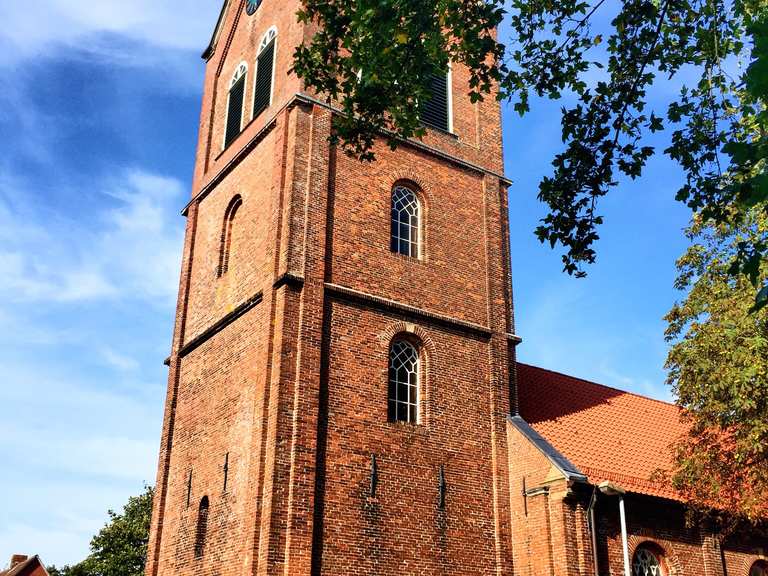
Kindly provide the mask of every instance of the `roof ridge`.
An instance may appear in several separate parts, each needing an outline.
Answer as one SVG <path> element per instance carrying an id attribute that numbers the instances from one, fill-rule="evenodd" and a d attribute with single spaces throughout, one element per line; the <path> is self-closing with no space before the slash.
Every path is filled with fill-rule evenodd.
<path id="1" fill-rule="evenodd" d="M 523 362 L 517 361 L 517 364 L 558 375 L 602 388 L 619 392 L 668 406 L 678 408 L 676 404 L 634 392 L 612 386 L 602 384 L 576 376 L 530 364 Z"/>
<path id="2" fill-rule="evenodd" d="M 46 574 L 48 574 L 47 570 L 44 565 L 39 555 L 35 554 L 34 556 L 29 556 L 24 560 L 20 562 L 14 566 L 9 568 L 5 570 L 0 570 L 0 576 L 15 576 L 19 574 L 24 571 L 24 569 L 31 565 L 36 561 L 42 567 Z"/>

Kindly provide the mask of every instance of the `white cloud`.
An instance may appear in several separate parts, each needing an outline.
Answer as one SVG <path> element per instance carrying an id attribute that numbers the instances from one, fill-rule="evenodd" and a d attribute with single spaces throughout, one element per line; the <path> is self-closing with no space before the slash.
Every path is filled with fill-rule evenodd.
<path id="1" fill-rule="evenodd" d="M 178 180 L 159 176 L 139 170 L 125 172 L 122 178 L 104 191 L 118 201 L 118 206 L 105 214 L 105 232 L 97 249 L 100 266 L 112 277 L 122 279 L 125 288 L 132 294 L 151 299 L 160 298 L 165 305 L 174 302 L 177 291 L 183 233 L 183 220 L 178 211 L 184 196 L 184 187 Z"/>
<path id="2" fill-rule="evenodd" d="M 168 306 L 175 300 L 184 221 L 178 214 L 178 208 L 182 201 L 184 188 L 179 181 L 154 175 L 140 170 L 127 170 L 115 179 L 94 185 L 112 205 L 94 216 L 97 226 L 86 228 L 85 214 L 78 215 L 84 221 L 74 221 L 66 215 L 39 208 L 30 199 L 34 197 L 28 190 L 25 194 L 16 188 L 0 189 L 0 296 L 10 302 L 42 302 L 59 303 L 120 298 L 142 298 Z M 17 201 L 25 196 L 27 201 Z"/>
<path id="3" fill-rule="evenodd" d="M 0 561 L 14 553 L 39 553 L 45 561 L 59 564 L 77 562 L 87 556 L 89 540 L 105 522 L 108 508 L 118 509 L 131 496 L 139 493 L 144 482 L 153 482 L 155 478 L 160 420 L 162 409 L 161 383 L 145 386 L 152 389 L 151 398 L 117 393 L 114 380 L 101 383 L 98 375 L 88 374 L 84 366 L 77 375 L 71 376 L 52 358 L 34 365 L 5 352 L 0 360 L 3 367 L 3 384 L 0 388 L 0 406 L 12 407 L 0 422 L 0 462 L 15 473 L 0 476 L 0 491 L 4 496 L 0 517 Z"/>
<path id="4" fill-rule="evenodd" d="M 13 507 L 13 501 L 4 501 L 4 510 L 0 512 L 0 566 L 7 562 L 13 553 L 38 554 L 46 564 L 74 564 L 87 557 L 89 541 L 106 522 L 108 509 L 119 509 L 126 503 L 129 496 L 139 494 L 143 488 L 141 482 L 107 483 L 102 480 L 90 481 L 78 479 L 75 483 L 59 476 L 49 478 L 27 477 L 25 482 L 10 486 L 0 483 L 5 497 L 17 499 L 23 503 L 22 513 L 10 515 L 4 518 L 4 512 Z"/>
<path id="5" fill-rule="evenodd" d="M 126 355 L 120 353 L 108 347 L 101 348 L 101 355 L 105 363 L 121 372 L 135 372 L 140 366 L 137 360 Z"/>
<path id="6" fill-rule="evenodd" d="M 71 48 L 93 52 L 100 52 L 98 36 L 104 34 L 113 34 L 161 47 L 202 51 L 214 26 L 221 5 L 219 1 L 203 0 L 191 0 L 184 2 L 168 0 L 100 0 L 96 2 L 81 0 L 43 0 L 27 3 L 14 0 L 0 3 L 0 21 L 4 22 L 0 35 L 0 44 L 6 52 L 10 51 L 21 57 L 29 57 L 42 54 L 53 48 L 64 50 Z"/>
<path id="7" fill-rule="evenodd" d="M 30 430 L 21 424 L 16 427 L 0 425 L 4 438 L 13 440 L 13 446 L 7 446 L 6 441 L 0 442 L 6 455 L 22 457 L 24 466 L 29 473 L 33 470 L 56 477 L 65 474 L 102 479 L 106 482 L 121 480 L 153 481 L 155 473 L 156 453 L 159 445 L 156 439 L 141 439 L 104 435 L 96 435 L 91 431 L 80 431 L 61 434 L 62 430 L 49 428 Z M 111 403 L 108 407 L 112 411 L 115 405 Z"/>

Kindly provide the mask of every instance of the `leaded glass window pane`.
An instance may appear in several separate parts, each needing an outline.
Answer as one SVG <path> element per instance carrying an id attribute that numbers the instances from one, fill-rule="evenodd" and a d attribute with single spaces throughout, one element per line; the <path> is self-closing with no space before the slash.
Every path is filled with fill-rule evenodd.
<path id="1" fill-rule="evenodd" d="M 391 234 L 391 250 L 397 253 L 418 258 L 420 254 L 420 204 L 418 198 L 414 192 L 408 188 L 402 186 L 394 187 L 392 195 Z"/>
<path id="2" fill-rule="evenodd" d="M 394 342 L 390 350 L 389 373 L 389 420 L 418 423 L 419 375 L 419 357 L 417 349 L 407 341 L 402 340 Z"/>
<path id="3" fill-rule="evenodd" d="M 659 557 L 647 548 L 639 548 L 635 554 L 632 567 L 633 569 L 633 576 L 664 576 Z"/>

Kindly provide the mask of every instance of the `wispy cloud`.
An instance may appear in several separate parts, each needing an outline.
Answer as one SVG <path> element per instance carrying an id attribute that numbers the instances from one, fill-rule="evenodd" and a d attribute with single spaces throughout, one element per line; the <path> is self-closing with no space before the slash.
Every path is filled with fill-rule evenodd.
<path id="1" fill-rule="evenodd" d="M 109 347 L 103 347 L 100 352 L 101 356 L 106 364 L 111 367 L 116 369 L 121 372 L 132 372 L 137 371 L 140 365 L 138 361 L 128 356 L 118 352 Z"/>
<path id="2" fill-rule="evenodd" d="M 175 298 L 178 258 L 183 231 L 177 209 L 183 198 L 184 188 L 179 181 L 132 168 L 95 185 L 112 205 L 93 216 L 96 226 L 87 230 L 70 216 L 51 212 L 50 208 L 36 208 L 32 192 L 20 193 L 18 189 L 0 191 L 0 284 L 0 295 L 9 302 L 41 301 L 55 303 L 117 298 L 135 298 L 160 299 L 166 305 Z M 24 196 L 29 200 L 22 202 L 11 201 Z"/>
<path id="3" fill-rule="evenodd" d="M 31 57 L 42 53 L 54 46 L 62 49 L 71 48 L 100 52 L 98 37 L 103 34 L 113 34 L 167 48 L 202 50 L 211 32 L 220 3 L 209 0 L 191 0 L 184 3 L 152 0 L 101 0 L 97 2 L 82 0 L 41 0 L 31 3 L 13 1 L 0 3 L 0 21 L 4 22 L 0 36 L 0 45 L 4 44 L 5 52 L 11 51 L 18 56 Z"/>
<path id="4" fill-rule="evenodd" d="M 0 69 L 13 80 L 0 93 L 0 131 L 10 135 L 0 155 L 0 402 L 5 411 L 0 426 L 0 462 L 13 473 L 0 476 L 0 564 L 13 553 L 40 553 L 47 563 L 78 562 L 88 553 L 88 542 L 106 519 L 106 509 L 118 507 L 154 478 L 167 372 L 162 365 L 170 338 L 184 227 L 179 211 L 188 197 L 187 166 L 177 156 L 193 155 L 192 130 L 175 129 L 194 114 L 179 108 L 196 101 L 202 67 L 195 53 L 205 45 L 220 6 L 207 0 L 183 3 L 154 0 L 86 2 L 82 0 L 42 0 L 34 3 L 0 2 Z M 168 130 L 148 145 L 146 125 L 161 119 Z M 179 19 L 179 10 L 193 17 Z"/>
<path id="5" fill-rule="evenodd" d="M 665 384 L 663 363 L 666 352 L 663 340 L 661 321 L 641 317 L 643 322 L 624 323 L 629 314 L 625 310 L 621 316 L 622 298 L 611 301 L 607 298 L 597 303 L 592 293 L 597 282 L 594 278 L 577 282 L 564 276 L 550 282 L 537 283 L 535 293 L 526 294 L 525 306 L 519 308 L 519 327 L 525 342 L 519 351 L 520 360 L 606 385 L 669 401 L 672 397 L 671 392 Z"/>
<path id="6" fill-rule="evenodd" d="M 0 354 L 4 383 L 0 388 L 0 405 L 8 408 L 0 425 L 0 458 L 7 470 L 15 471 L 0 478 L 0 492 L 4 495 L 0 523 L 0 551 L 2 559 L 14 552 L 40 553 L 47 562 L 77 562 L 87 555 L 87 543 L 106 519 L 106 509 L 119 507 L 129 495 L 140 493 L 143 482 L 154 481 L 163 382 L 159 379 L 141 385 L 141 394 L 133 383 L 138 369 L 126 355 L 112 352 L 112 364 L 101 370 L 88 369 L 86 349 L 94 347 L 80 334 L 71 342 L 52 347 L 50 343 L 16 345 L 12 338 L 4 337 Z M 58 357 L 57 348 L 71 349 L 78 360 L 73 367 Z M 26 359 L 30 352 L 42 359 L 37 364 Z"/>

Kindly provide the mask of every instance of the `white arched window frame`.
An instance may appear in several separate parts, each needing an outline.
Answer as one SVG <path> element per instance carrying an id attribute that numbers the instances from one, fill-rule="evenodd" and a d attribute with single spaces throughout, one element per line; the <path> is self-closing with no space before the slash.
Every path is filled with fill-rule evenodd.
<path id="1" fill-rule="evenodd" d="M 276 26 L 271 26 L 263 36 L 259 44 L 256 56 L 253 85 L 254 103 L 251 113 L 253 119 L 264 109 L 256 110 L 256 98 L 258 97 L 257 88 L 259 80 L 259 58 L 264 50 L 273 45 L 273 54 L 269 79 L 269 88 L 270 86 L 269 100 L 265 107 L 271 106 L 274 99 L 274 94 L 276 74 L 276 61 L 278 45 L 277 40 L 278 31 Z"/>
<path id="2" fill-rule="evenodd" d="M 448 67 L 447 78 L 447 103 L 448 125 L 448 132 L 454 134 L 453 109 L 453 91 L 452 87 L 453 81 L 453 64 L 449 61 Z"/>
<path id="3" fill-rule="evenodd" d="M 390 422 L 403 422 L 415 424 L 420 423 L 420 412 L 419 408 L 421 393 L 421 360 L 418 347 L 406 339 L 397 339 L 392 342 L 389 353 L 388 382 L 388 418 Z"/>
<path id="4" fill-rule="evenodd" d="M 642 544 L 635 552 L 632 563 L 632 576 L 667 576 L 663 563 L 662 555 L 652 548 Z"/>
<path id="5" fill-rule="evenodd" d="M 229 124 L 231 111 L 231 104 L 232 90 L 242 78 L 247 78 L 248 68 L 247 63 L 243 61 L 238 66 L 233 74 L 229 84 L 228 89 L 224 127 L 223 148 L 226 148 L 231 141 L 229 138 L 230 134 L 229 129 Z M 242 131 L 245 116 L 244 111 L 245 101 L 245 95 L 243 92 L 242 103 L 240 107 L 240 121 L 239 130 Z M 243 85 L 245 90 L 245 84 L 246 80 Z"/>
<path id="6" fill-rule="evenodd" d="M 230 90 L 235 84 L 238 80 L 247 74 L 248 70 L 248 66 L 246 62 L 242 61 L 238 66 L 234 73 L 229 85 Z"/>
<path id="7" fill-rule="evenodd" d="M 419 259 L 422 253 L 422 218 L 423 208 L 418 194 L 410 187 L 403 185 L 397 185 L 392 189 L 391 202 L 391 251 L 403 255 Z"/>

